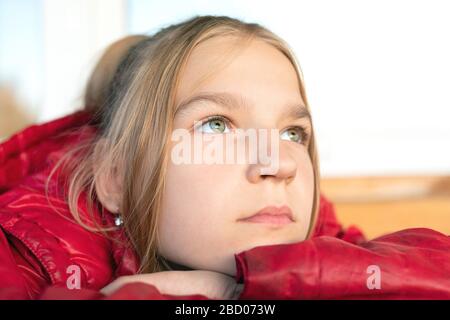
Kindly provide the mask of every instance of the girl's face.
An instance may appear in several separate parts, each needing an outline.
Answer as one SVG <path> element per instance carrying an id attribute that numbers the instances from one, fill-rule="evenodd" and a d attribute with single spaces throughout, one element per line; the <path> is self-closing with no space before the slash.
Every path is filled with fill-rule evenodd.
<path id="1" fill-rule="evenodd" d="M 301 96 L 296 72 L 289 60 L 276 48 L 259 40 L 253 40 L 233 57 L 230 63 L 223 66 L 224 53 L 235 43 L 235 38 L 221 37 L 207 40 L 195 48 L 182 73 L 176 97 L 176 103 L 183 106 L 177 111 L 174 121 L 174 129 L 187 129 L 190 134 L 201 133 L 208 139 L 203 145 L 213 144 L 233 133 L 235 129 L 278 129 L 278 145 L 269 143 L 267 152 L 274 152 L 274 145 L 278 150 L 278 171 L 263 174 L 261 169 L 268 166 L 267 162 L 227 163 L 221 164 L 189 163 L 177 164 L 171 159 L 168 166 L 161 218 L 159 226 L 159 253 L 170 261 L 195 269 L 211 270 L 236 275 L 234 254 L 257 246 L 298 242 L 306 238 L 312 211 L 314 191 L 314 173 L 307 146 L 311 129 L 310 119 L 304 109 L 304 102 Z M 282 209 L 277 213 L 292 213 L 291 218 L 285 215 L 265 216 L 243 221 L 269 205 Z M 170 151 L 179 143 L 172 140 Z M 210 121 L 211 116 L 218 116 Z M 225 148 L 225 153 L 231 151 Z"/>

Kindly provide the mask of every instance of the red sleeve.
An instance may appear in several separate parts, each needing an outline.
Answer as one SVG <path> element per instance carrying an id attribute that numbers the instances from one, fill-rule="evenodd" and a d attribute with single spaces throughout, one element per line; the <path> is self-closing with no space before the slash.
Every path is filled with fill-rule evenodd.
<path id="1" fill-rule="evenodd" d="M 331 236 L 319 236 L 300 243 L 258 247 L 235 255 L 238 271 L 236 279 L 244 282 L 244 289 L 240 297 L 242 299 L 387 299 L 450 299 L 450 237 L 430 229 L 418 228 L 399 231 L 358 245 Z"/>

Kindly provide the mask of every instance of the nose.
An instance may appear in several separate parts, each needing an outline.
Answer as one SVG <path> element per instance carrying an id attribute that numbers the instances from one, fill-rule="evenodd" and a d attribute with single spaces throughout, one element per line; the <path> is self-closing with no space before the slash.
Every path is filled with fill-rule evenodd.
<path id="1" fill-rule="evenodd" d="M 279 141 L 279 135 L 278 138 L 278 143 L 269 143 L 267 147 L 269 151 L 265 154 L 270 154 L 269 161 L 264 161 L 259 156 L 257 162 L 248 165 L 247 176 L 248 181 L 252 183 L 257 183 L 267 179 L 271 178 L 288 183 L 292 181 L 296 176 L 298 165 L 296 160 L 293 156 L 288 147 Z M 258 150 L 258 154 L 265 150 Z"/>

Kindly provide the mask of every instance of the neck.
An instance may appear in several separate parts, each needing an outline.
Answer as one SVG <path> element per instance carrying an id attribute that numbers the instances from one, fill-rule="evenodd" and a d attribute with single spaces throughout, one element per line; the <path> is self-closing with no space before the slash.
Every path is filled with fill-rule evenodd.
<path id="1" fill-rule="evenodd" d="M 174 262 L 167 259 L 163 257 L 160 257 L 162 264 L 170 270 L 179 271 L 184 271 L 193 270 L 193 269 L 188 267 Z"/>

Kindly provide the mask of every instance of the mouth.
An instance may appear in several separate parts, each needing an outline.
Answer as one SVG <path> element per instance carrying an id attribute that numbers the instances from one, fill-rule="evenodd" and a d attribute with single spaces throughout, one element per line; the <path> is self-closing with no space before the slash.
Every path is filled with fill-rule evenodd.
<path id="1" fill-rule="evenodd" d="M 291 209 L 285 205 L 280 207 L 272 206 L 268 206 L 262 209 L 250 216 L 236 220 L 239 222 L 256 223 L 278 225 L 284 225 L 289 224 L 294 222 L 293 214 Z"/>

